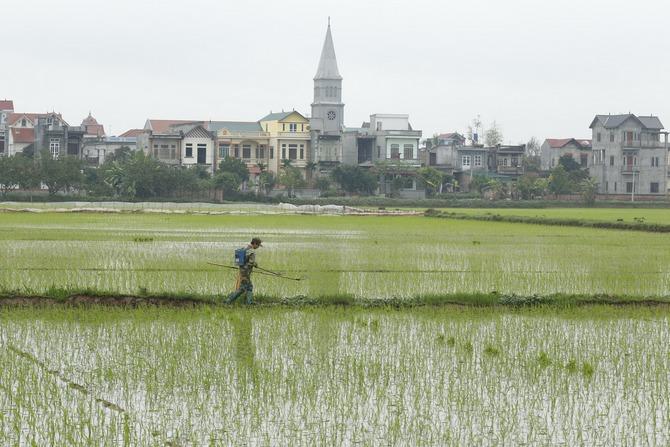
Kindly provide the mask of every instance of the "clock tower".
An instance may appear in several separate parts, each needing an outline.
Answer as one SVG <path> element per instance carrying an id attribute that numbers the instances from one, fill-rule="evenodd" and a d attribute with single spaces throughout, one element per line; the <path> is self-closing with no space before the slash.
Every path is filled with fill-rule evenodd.
<path id="1" fill-rule="evenodd" d="M 329 20 L 327 31 L 317 71 L 314 80 L 314 98 L 311 108 L 311 129 L 319 132 L 323 135 L 340 135 L 342 131 L 344 122 L 343 118 L 344 106 L 342 102 L 342 78 L 338 69 Z"/>

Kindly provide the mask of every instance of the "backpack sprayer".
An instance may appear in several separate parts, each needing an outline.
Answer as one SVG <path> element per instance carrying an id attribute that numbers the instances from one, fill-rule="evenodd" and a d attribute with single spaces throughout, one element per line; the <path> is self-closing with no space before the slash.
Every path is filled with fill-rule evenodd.
<path id="1" fill-rule="evenodd" d="M 206 263 L 208 264 L 217 266 L 236 270 L 246 265 L 248 260 L 247 253 L 247 248 L 242 247 L 235 250 L 234 255 L 234 262 L 235 266 L 231 266 L 223 264 L 208 262 Z M 260 270 L 259 274 L 277 277 L 290 280 L 299 281 L 303 280 L 303 278 L 297 278 L 286 276 L 280 273 L 258 267 L 254 267 L 259 270 Z"/>

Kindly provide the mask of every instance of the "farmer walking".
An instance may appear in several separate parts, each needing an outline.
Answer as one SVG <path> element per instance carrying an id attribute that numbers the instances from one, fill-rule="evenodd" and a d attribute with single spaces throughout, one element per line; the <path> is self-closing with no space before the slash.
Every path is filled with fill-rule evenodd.
<path id="1" fill-rule="evenodd" d="M 263 246 L 261 239 L 254 237 L 249 245 L 245 248 L 237 250 L 235 254 L 236 262 L 239 268 L 236 287 L 236 291 L 229 295 L 226 303 L 231 303 L 246 292 L 246 304 L 253 304 L 253 285 L 251 281 L 251 275 L 254 267 L 258 267 L 258 266 L 255 260 L 255 253 L 258 248 Z"/>

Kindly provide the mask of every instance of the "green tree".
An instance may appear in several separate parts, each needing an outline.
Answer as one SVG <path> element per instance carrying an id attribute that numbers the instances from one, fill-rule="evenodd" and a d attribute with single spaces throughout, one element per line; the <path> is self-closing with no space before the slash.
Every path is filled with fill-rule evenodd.
<path id="1" fill-rule="evenodd" d="M 331 186 L 331 181 L 327 178 L 329 177 L 321 176 L 316 179 L 315 185 L 317 189 L 318 188 L 321 193 L 324 193 L 330 190 Z"/>
<path id="2" fill-rule="evenodd" d="M 332 172 L 332 177 L 340 186 L 343 190 L 349 193 L 371 194 L 378 188 L 378 179 L 373 173 L 358 166 L 345 165 L 343 166 L 337 166 Z"/>
<path id="3" fill-rule="evenodd" d="M 427 195 L 431 196 L 441 191 L 442 184 L 444 180 L 444 176 L 441 172 L 434 168 L 428 167 L 418 169 L 417 176 L 420 184 L 426 189 Z"/>
<path id="4" fill-rule="evenodd" d="M 0 190 L 5 197 L 10 192 L 18 188 L 23 174 L 20 168 L 20 160 L 18 160 L 16 156 L 8 157 L 0 157 Z"/>
<path id="5" fill-rule="evenodd" d="M 259 175 L 258 180 L 260 190 L 266 195 L 270 194 L 275 185 L 276 185 L 277 181 L 276 177 L 273 172 L 268 171 L 264 171 Z"/>
<path id="6" fill-rule="evenodd" d="M 555 195 L 568 194 L 572 192 L 572 183 L 568 174 L 562 164 L 558 164 L 551 172 L 549 178 L 548 187 L 549 191 Z"/>
<path id="7" fill-rule="evenodd" d="M 583 202 L 591 207 L 595 203 L 598 190 L 598 184 L 595 180 L 591 178 L 587 178 L 581 182 L 580 187 L 581 194 Z"/>
<path id="8" fill-rule="evenodd" d="M 237 158 L 230 157 L 226 157 L 220 162 L 219 166 L 219 170 L 223 172 L 227 172 L 235 174 L 240 180 L 240 183 L 247 181 L 250 177 L 249 171 L 245 163 L 241 160 Z"/>
<path id="9" fill-rule="evenodd" d="M 283 166 L 279 175 L 278 179 L 278 183 L 286 187 L 289 197 L 294 197 L 294 190 L 297 188 L 303 187 L 306 183 L 301 174 L 300 170 L 290 164 Z"/>
<path id="10" fill-rule="evenodd" d="M 216 188 L 222 189 L 224 193 L 224 197 L 230 195 L 234 195 L 238 191 L 240 186 L 242 182 L 239 176 L 233 172 L 225 171 L 220 171 L 214 176 L 213 181 Z"/>
<path id="11" fill-rule="evenodd" d="M 63 190 L 68 191 L 72 188 L 78 187 L 83 183 L 82 168 L 82 162 L 78 158 L 67 156 L 56 159 L 52 157 L 49 151 L 42 151 L 40 155 L 40 176 L 42 181 L 47 187 L 50 195 L 54 195 L 59 191 Z"/>
<path id="12" fill-rule="evenodd" d="M 547 180 L 540 178 L 535 174 L 525 174 L 519 178 L 516 184 L 516 188 L 521 199 L 528 200 L 544 196 L 547 188 Z"/>
<path id="13" fill-rule="evenodd" d="M 22 154 L 16 154 L 14 157 L 21 175 L 19 182 L 20 188 L 29 192 L 30 201 L 32 202 L 32 194 L 33 190 L 39 188 L 40 184 L 40 172 L 39 167 L 36 163 L 35 159 Z"/>

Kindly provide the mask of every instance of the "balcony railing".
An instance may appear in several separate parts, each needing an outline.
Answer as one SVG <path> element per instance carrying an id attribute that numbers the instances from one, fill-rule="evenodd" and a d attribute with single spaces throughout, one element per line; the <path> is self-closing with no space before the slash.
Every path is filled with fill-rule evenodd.
<path id="1" fill-rule="evenodd" d="M 625 175 L 629 175 L 638 174 L 640 171 L 639 167 L 635 166 L 623 166 L 621 169 L 621 173 Z"/>
<path id="2" fill-rule="evenodd" d="M 225 132 L 227 133 L 219 132 L 216 137 L 220 139 L 239 138 L 261 138 L 266 139 L 270 138 L 270 132 L 254 131 L 250 131 L 248 132 Z"/>
<path id="3" fill-rule="evenodd" d="M 304 139 L 310 139 L 310 133 L 306 131 L 297 131 L 295 132 L 279 132 L 278 136 L 281 138 L 285 138 Z"/>
<path id="4" fill-rule="evenodd" d="M 643 148 L 658 149 L 662 149 L 666 147 L 665 142 L 661 141 L 644 141 L 626 140 L 621 143 L 624 149 L 638 149 Z"/>

